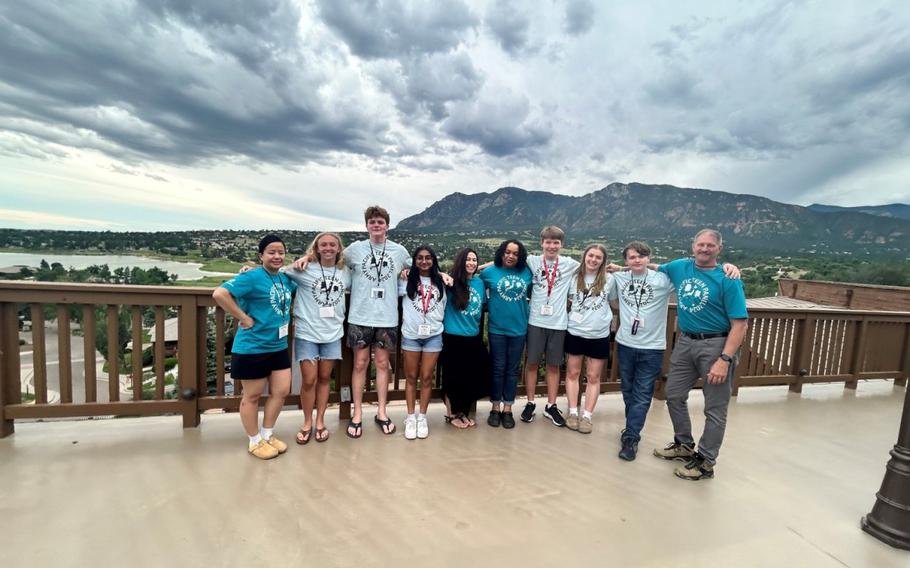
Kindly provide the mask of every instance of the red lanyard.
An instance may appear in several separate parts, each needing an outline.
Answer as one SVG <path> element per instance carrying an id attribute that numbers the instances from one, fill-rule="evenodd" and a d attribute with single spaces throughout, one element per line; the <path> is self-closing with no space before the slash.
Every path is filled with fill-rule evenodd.
<path id="1" fill-rule="evenodd" d="M 552 275 L 547 266 L 545 257 L 542 262 L 546 277 L 547 285 L 548 289 L 547 293 L 548 301 L 557 278 L 558 264 L 558 256 L 555 263 L 553 267 Z"/>
<path id="2" fill-rule="evenodd" d="M 425 319 L 430 307 L 432 301 L 433 295 L 433 288 L 432 284 L 424 293 L 424 288 L 422 282 L 419 282 L 419 292 L 423 309 L 424 319 Z"/>

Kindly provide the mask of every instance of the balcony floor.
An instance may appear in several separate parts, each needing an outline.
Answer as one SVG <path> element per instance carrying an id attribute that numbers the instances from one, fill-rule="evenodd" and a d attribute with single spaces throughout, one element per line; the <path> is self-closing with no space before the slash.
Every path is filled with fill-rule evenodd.
<path id="1" fill-rule="evenodd" d="M 15 435 L 0 442 L 0 566 L 176 566 L 466 566 L 496 564 L 507 566 L 734 566 L 907 567 L 910 553 L 888 547 L 859 530 L 859 518 L 871 510 L 899 424 L 904 389 L 883 381 L 864 381 L 854 393 L 841 385 L 806 385 L 802 396 L 788 394 L 785 387 L 745 388 L 731 405 L 728 432 L 715 479 L 696 483 L 675 479 L 672 464 L 649 456 L 651 449 L 673 438 L 664 402 L 654 402 L 637 460 L 628 464 L 616 458 L 622 407 L 618 394 L 603 395 L 595 419 L 595 431 L 590 437 L 554 427 L 540 418 L 509 431 L 480 426 L 462 432 L 443 425 L 441 404 L 430 407 L 430 438 L 409 443 L 401 435 L 402 406 L 390 408 L 400 434 L 384 438 L 372 424 L 373 408 L 365 411 L 364 438 L 350 441 L 338 427 L 337 410 L 329 411 L 330 441 L 296 447 L 292 439 L 300 418 L 299 411 L 285 411 L 275 432 L 292 445 L 287 455 L 265 463 L 249 457 L 237 414 L 205 415 L 200 428 L 182 430 L 180 417 L 17 423 Z M 690 405 L 697 431 L 701 431 L 701 394 L 694 393 Z M 483 400 L 478 406 L 483 420 L 490 405 Z"/>

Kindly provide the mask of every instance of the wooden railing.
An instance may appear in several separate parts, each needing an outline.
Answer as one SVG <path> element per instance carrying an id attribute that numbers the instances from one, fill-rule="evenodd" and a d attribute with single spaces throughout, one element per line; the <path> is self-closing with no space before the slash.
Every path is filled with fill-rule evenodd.
<path id="1" fill-rule="evenodd" d="M 209 288 L 189 288 L 19 282 L 0 282 L 0 437 L 12 434 L 15 420 L 105 415 L 122 416 L 180 414 L 185 427 L 198 426 L 201 412 L 211 409 L 237 410 L 240 400 L 239 383 L 235 392 L 227 388 L 225 342 L 229 331 L 224 311 L 214 305 Z M 818 382 L 844 382 L 846 388 L 856 388 L 858 379 L 894 379 L 896 384 L 905 385 L 910 371 L 910 313 L 833 310 L 789 310 L 753 309 L 734 384 L 734 393 L 743 386 L 788 384 L 792 392 L 800 392 L 804 384 Z M 329 403 L 340 404 L 341 418 L 350 417 L 349 393 L 353 360 L 351 351 L 344 346 L 342 360 L 337 364 Z M 153 322 L 157 331 L 149 371 L 144 370 L 140 349 L 134 350 L 126 379 L 121 378 L 119 357 L 121 325 L 134 346 L 141 345 Z M 175 312 L 178 318 L 176 385 L 167 385 L 164 319 Z M 57 333 L 55 360 L 49 360 L 45 323 L 55 321 L 58 331 L 70 329 L 73 319 L 79 320 L 72 333 L 82 337 L 83 347 L 74 354 L 70 333 Z M 388 400 L 404 399 L 403 367 L 400 351 L 390 358 L 393 371 Z M 606 365 L 601 382 L 601 392 L 620 391 L 617 364 Z M 19 347 L 19 314 L 32 322 L 29 345 Z M 672 346 L 677 335 L 674 305 L 668 313 L 668 345 Z M 95 362 L 99 331 L 105 335 L 108 359 Z M 364 395 L 364 402 L 376 402 L 377 394 L 371 381 Z M 296 393 L 286 400 L 288 405 L 300 404 Z M 30 346 L 32 366 L 22 365 Z M 669 367 L 670 348 L 664 357 L 664 374 Z M 49 368 L 57 368 L 56 379 L 50 380 Z M 434 397 L 441 395 L 438 374 Z M 544 393 L 545 385 L 540 381 L 537 392 Z"/>

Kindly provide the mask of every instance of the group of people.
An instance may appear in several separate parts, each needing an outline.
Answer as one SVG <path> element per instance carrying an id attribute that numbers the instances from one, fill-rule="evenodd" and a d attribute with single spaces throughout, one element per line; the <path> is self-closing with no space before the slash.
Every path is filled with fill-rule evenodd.
<path id="1" fill-rule="evenodd" d="M 540 234 L 541 255 L 529 254 L 523 243 L 512 238 L 501 243 L 492 261 L 482 265 L 475 249 L 460 249 L 448 274 L 442 272 L 434 249 L 422 244 L 411 253 L 387 238 L 390 220 L 387 210 L 371 205 L 363 214 L 369 238 L 344 246 L 339 234 L 318 233 L 304 256 L 285 268 L 285 245 L 278 236 L 268 235 L 258 244 L 261 266 L 238 275 L 214 291 L 215 301 L 239 322 L 232 349 L 231 376 L 243 384 L 240 418 L 249 438 L 249 454 L 262 459 L 275 458 L 289 448 L 272 431 L 291 384 L 288 332 L 293 306 L 293 354 L 301 369 L 304 422 L 295 438 L 298 445 L 330 438 L 325 419 L 332 368 L 341 355 L 347 291 L 350 295 L 346 340 L 354 355 L 352 381 L 353 413 L 345 432 L 351 438 L 362 437 L 362 397 L 371 359 L 375 364 L 378 407 L 374 422 L 384 435 L 397 432 L 386 410 L 391 355 L 399 344 L 399 297 L 401 301 L 400 343 L 403 352 L 407 410 L 403 435 L 410 440 L 429 437 L 427 416 L 435 370 L 441 356 L 446 422 L 462 430 L 476 425 L 470 411 L 477 400 L 489 396 L 491 407 L 487 425 L 513 429 L 519 370 L 523 360 L 527 401 L 518 418 L 525 423 L 535 420 L 538 376 L 543 363 L 547 398 L 542 414 L 556 426 L 591 434 L 600 378 L 615 341 L 626 420 L 620 436 L 619 459 L 634 460 L 665 352 L 668 303 L 672 292 L 677 292 L 679 335 L 674 346 L 666 388 L 667 403 L 675 434 L 673 442 L 653 452 L 656 457 L 686 462 L 674 471 L 678 477 L 693 480 L 711 478 L 723 437 L 737 354 L 748 324 L 744 293 L 736 266 L 718 264 L 723 241 L 719 232 L 707 228 L 697 233 L 692 244 L 693 257 L 658 265 L 650 263 L 651 250 L 644 242 L 632 241 L 622 251 L 625 269 L 608 262 L 606 248 L 597 242 L 586 247 L 580 261 L 560 254 L 566 235 L 556 226 L 545 227 Z M 704 379 L 706 428 L 696 448 L 687 407 L 688 394 L 700 377 Z M 567 416 L 556 406 L 562 364 L 566 365 Z M 261 428 L 258 422 L 259 399 L 269 385 Z M 481 327 L 484 306 L 488 314 L 486 344 Z M 581 411 L 581 370 L 587 379 Z M 619 321 L 613 322 L 613 309 L 618 309 Z"/>

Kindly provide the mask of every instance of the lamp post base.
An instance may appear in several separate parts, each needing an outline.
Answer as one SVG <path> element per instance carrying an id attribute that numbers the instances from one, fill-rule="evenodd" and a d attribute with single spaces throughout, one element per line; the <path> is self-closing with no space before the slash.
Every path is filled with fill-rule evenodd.
<path id="1" fill-rule="evenodd" d="M 861 529 L 893 547 L 910 550 L 910 450 L 899 445 L 894 447 L 890 453 L 892 457 L 888 463 L 880 491 L 876 495 L 876 501 L 871 512 L 861 519 Z"/>

